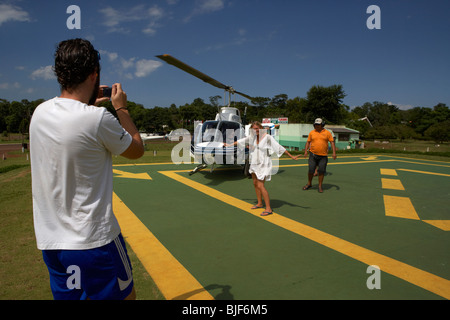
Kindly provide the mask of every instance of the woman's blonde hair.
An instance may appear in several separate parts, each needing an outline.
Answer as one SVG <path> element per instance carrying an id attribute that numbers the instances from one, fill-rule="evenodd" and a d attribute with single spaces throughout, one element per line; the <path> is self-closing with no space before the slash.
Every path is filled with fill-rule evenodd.
<path id="1" fill-rule="evenodd" d="M 258 129 L 263 129 L 263 128 L 262 124 L 258 121 L 253 121 L 251 124 L 250 128 L 252 128 L 253 126 L 257 126 L 260 128 Z"/>

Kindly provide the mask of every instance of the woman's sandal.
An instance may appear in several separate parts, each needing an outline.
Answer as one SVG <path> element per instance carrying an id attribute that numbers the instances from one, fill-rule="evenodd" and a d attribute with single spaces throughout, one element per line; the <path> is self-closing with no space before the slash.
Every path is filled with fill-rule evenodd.
<path id="1" fill-rule="evenodd" d="M 250 208 L 252 209 L 258 209 L 263 208 L 263 206 L 254 205 L 254 206 Z"/>
<path id="2" fill-rule="evenodd" d="M 303 188 L 303 190 L 307 190 L 313 186 L 311 185 L 305 185 Z"/>
<path id="3" fill-rule="evenodd" d="M 261 213 L 261 216 L 265 216 L 269 215 L 273 213 L 271 210 L 271 212 L 267 211 L 263 211 L 265 212 Z"/>

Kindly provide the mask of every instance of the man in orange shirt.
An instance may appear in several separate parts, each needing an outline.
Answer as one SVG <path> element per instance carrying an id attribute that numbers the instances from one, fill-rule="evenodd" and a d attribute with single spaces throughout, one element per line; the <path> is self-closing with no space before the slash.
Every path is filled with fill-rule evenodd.
<path id="1" fill-rule="evenodd" d="M 303 187 L 303 190 L 308 190 L 312 185 L 312 180 L 317 167 L 318 174 L 319 186 L 318 190 L 321 194 L 323 191 L 322 185 L 327 164 L 328 160 L 328 142 L 330 142 L 332 149 L 333 153 L 332 157 L 336 160 L 336 149 L 334 140 L 331 133 L 328 130 L 324 129 L 324 123 L 321 118 L 317 118 L 314 123 L 314 127 L 315 129 L 310 132 L 306 143 L 304 156 L 306 159 L 308 148 L 310 151 L 309 158 L 308 165 L 309 163 L 308 178 L 308 184 Z"/>

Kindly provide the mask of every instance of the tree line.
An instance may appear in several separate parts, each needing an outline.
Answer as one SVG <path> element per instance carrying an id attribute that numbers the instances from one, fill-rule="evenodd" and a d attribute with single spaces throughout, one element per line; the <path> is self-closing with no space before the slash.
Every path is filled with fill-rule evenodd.
<path id="1" fill-rule="evenodd" d="M 232 106 L 238 108 L 247 123 L 255 120 L 260 121 L 264 118 L 288 117 L 290 123 L 312 123 L 317 116 L 323 118 L 327 124 L 339 124 L 358 130 L 363 139 L 429 139 L 439 142 L 450 141 L 450 110 L 447 105 L 440 103 L 432 107 L 417 107 L 406 110 L 402 110 L 391 104 L 377 101 L 365 103 L 352 109 L 342 102 L 346 95 L 341 84 L 327 87 L 321 86 L 312 86 L 305 97 L 290 98 L 285 94 L 278 94 L 271 98 L 267 97 L 257 97 L 252 101 L 240 102 L 232 102 Z M 177 107 L 174 103 L 169 107 L 161 107 L 157 106 L 150 108 L 128 100 L 127 104 L 130 114 L 138 129 L 143 132 L 167 132 L 179 128 L 185 128 L 193 132 L 194 126 L 194 121 L 202 121 L 214 119 L 222 100 L 221 96 L 212 96 L 207 103 L 202 98 L 197 98 L 192 102 Z M 4 136 L 10 133 L 27 133 L 30 120 L 35 108 L 45 100 L 41 99 L 33 101 L 23 100 L 19 102 L 0 99 L 0 132 Z M 110 102 L 105 102 L 99 107 L 106 107 L 112 114 L 116 114 Z"/>

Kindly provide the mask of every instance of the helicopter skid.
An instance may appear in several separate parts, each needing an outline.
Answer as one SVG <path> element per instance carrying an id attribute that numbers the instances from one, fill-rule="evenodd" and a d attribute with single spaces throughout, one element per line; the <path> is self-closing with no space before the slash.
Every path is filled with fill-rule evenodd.
<path id="1" fill-rule="evenodd" d="M 199 165 L 188 174 L 191 175 L 207 167 L 207 165 L 205 164 L 201 164 Z"/>

